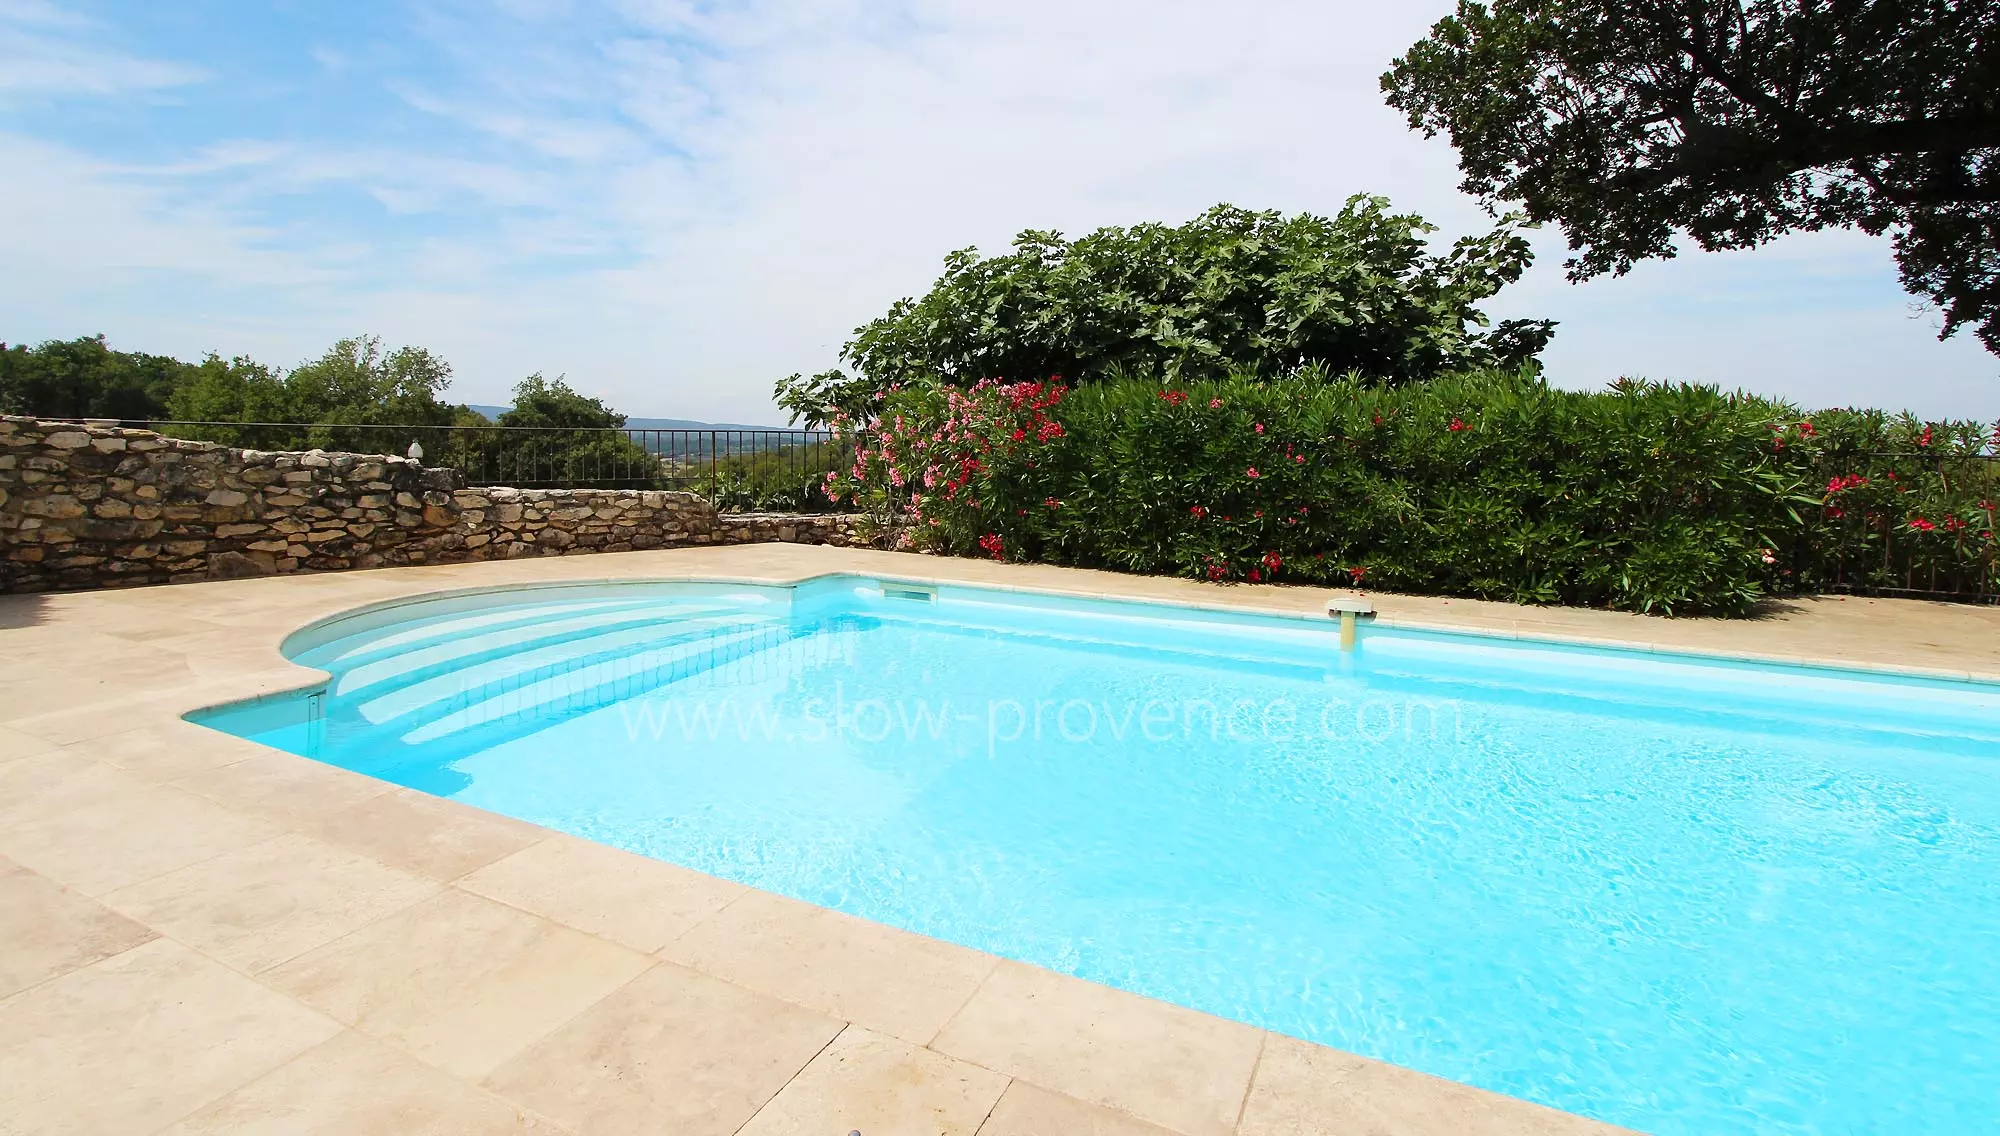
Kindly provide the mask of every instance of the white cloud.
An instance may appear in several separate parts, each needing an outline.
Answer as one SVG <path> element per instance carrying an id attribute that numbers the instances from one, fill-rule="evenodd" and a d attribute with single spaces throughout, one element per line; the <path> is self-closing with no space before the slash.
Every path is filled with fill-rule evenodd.
<path id="1" fill-rule="evenodd" d="M 0 3 L 0 96 L 103 96 L 184 85 L 201 81 L 207 75 L 203 69 L 176 63 L 142 59 L 97 44 L 103 29 L 83 18 L 41 0 L 5 0 Z"/>
<path id="2" fill-rule="evenodd" d="M 560 372 L 633 413 L 740 419 L 765 417 L 772 378 L 829 365 L 848 330 L 929 283 L 945 251 L 970 244 L 997 251 L 1018 231 L 1185 218 L 1216 202 L 1332 212 L 1351 192 L 1382 192 L 1460 235 L 1490 222 L 1461 195 L 1451 148 L 1413 135 L 1377 92 L 1377 75 L 1450 4 L 1377 5 L 1271 0 L 1224 9 L 1191 0 L 961 0 L 759 0 L 743 4 L 514 0 L 503 7 L 434 1 L 419 12 L 430 55 L 450 65 L 386 80 L 436 133 L 421 141 L 214 138 L 174 163 L 140 171 L 37 144 L 47 167 L 26 187 L 0 183 L 0 209 L 35 201 L 49 216 L 0 249 L 53 267 L 52 289 L 0 282 L 0 305 L 54 336 L 101 328 L 149 349 L 249 348 L 284 362 L 316 353 L 333 335 L 368 329 L 435 347 L 457 364 L 459 397 L 491 402 L 528 371 Z M 1746 386 L 1807 401 L 1908 402 L 1929 413 L 2000 414 L 2000 365 L 1969 341 L 1940 346 L 1906 314 L 1880 241 L 1830 233 L 1729 257 L 1698 255 L 1576 288 L 1561 280 L 1559 240 L 1548 239 L 1546 261 L 1498 308 L 1563 320 L 1550 363 L 1559 381 L 1592 386 L 1624 372 Z M 303 195 L 372 197 L 387 211 L 379 224 L 291 209 Z M 71 240 L 97 251 L 66 263 Z"/>

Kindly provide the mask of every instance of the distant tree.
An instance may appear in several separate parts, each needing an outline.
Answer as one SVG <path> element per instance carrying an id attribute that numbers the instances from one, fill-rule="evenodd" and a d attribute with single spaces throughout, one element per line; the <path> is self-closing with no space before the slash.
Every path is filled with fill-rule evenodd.
<path id="1" fill-rule="evenodd" d="M 212 356 L 191 368 L 170 396 L 168 417 L 181 422 L 289 424 L 301 421 L 282 375 L 274 369 L 241 356 L 228 361 Z M 197 434 L 242 445 L 271 449 L 283 448 L 303 440 L 303 430 L 289 425 L 200 430 L 176 430 L 184 434 Z"/>
<path id="2" fill-rule="evenodd" d="M 1970 324 L 1991 351 L 2000 352 L 2000 0 L 1461 0 L 1456 15 L 1440 22 L 1382 77 L 1388 101 L 1427 134 L 1446 132 L 1459 151 L 1464 190 L 1492 202 L 1520 202 L 1531 220 L 1560 224 L 1576 254 L 1568 263 L 1572 279 L 1627 272 L 1640 259 L 1672 257 L 1683 233 L 1703 249 L 1749 249 L 1785 233 L 1845 225 L 1892 236 L 1904 286 L 1942 309 L 1945 337 Z"/>
<path id="3" fill-rule="evenodd" d="M 827 407 L 898 382 L 1046 379 L 1058 375 L 1074 383 L 1135 371 L 1196 380 L 1252 370 L 1276 376 L 1311 362 L 1395 383 L 1445 371 L 1532 363 L 1554 330 L 1549 321 L 1506 321 L 1490 331 L 1477 305 L 1523 274 L 1532 252 L 1511 221 L 1435 255 L 1425 241 L 1434 228 L 1416 214 L 1395 214 L 1383 197 L 1356 196 L 1334 217 L 1255 212 L 1222 204 L 1185 224 L 1103 228 L 1071 242 L 1055 232 L 1024 231 L 1009 254 L 983 259 L 971 248 L 949 254 L 943 275 L 922 298 L 900 300 L 882 317 L 858 329 L 841 354 L 858 379 L 839 371 L 781 382 L 778 401 L 797 418 L 818 421 Z"/>
<path id="4" fill-rule="evenodd" d="M 59 418 L 101 418 L 144 421 L 165 416 L 171 392 L 191 366 L 170 357 L 112 351 L 101 334 L 67 341 L 50 340 L 35 347 L 0 344 L 0 412 Z"/>
<path id="5" fill-rule="evenodd" d="M 294 409 L 304 421 L 439 426 L 452 424 L 458 408 L 440 401 L 438 395 L 451 384 L 451 365 L 423 347 L 407 346 L 385 353 L 379 337 L 367 336 L 338 340 L 322 357 L 295 368 L 284 380 Z"/>
<path id="6" fill-rule="evenodd" d="M 512 407 L 498 417 L 499 430 L 467 432 L 459 442 L 467 448 L 452 456 L 480 480 L 525 485 L 589 485 L 605 487 L 648 488 L 660 483 L 660 459 L 622 430 L 628 419 L 599 400 L 576 392 L 561 376 L 551 380 L 536 372 L 515 385 Z"/>
<path id="7" fill-rule="evenodd" d="M 623 428 L 627 421 L 626 416 L 613 410 L 598 399 L 585 396 L 569 387 L 562 376 L 550 381 L 537 372 L 518 383 L 514 389 L 512 407 L 500 415 L 498 421 L 503 426 L 552 428 L 609 429 Z"/>
<path id="8" fill-rule="evenodd" d="M 450 365 L 426 349 L 406 346 L 386 353 L 378 337 L 366 336 L 340 340 L 319 357 L 285 374 L 242 357 L 225 362 L 214 356 L 191 369 L 171 399 L 172 418 L 190 422 L 266 424 L 177 428 L 184 435 L 267 449 L 323 448 L 402 453 L 410 442 L 431 439 L 426 448 L 435 456 L 446 436 L 433 429 L 387 431 L 378 427 L 437 428 L 453 425 L 471 412 L 438 400 L 438 394 L 450 385 Z"/>

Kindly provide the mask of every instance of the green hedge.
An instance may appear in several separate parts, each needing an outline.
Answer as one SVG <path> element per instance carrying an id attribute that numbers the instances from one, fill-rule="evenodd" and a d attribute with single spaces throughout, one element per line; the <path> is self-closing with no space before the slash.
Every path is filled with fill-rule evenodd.
<path id="1" fill-rule="evenodd" d="M 915 384 L 884 393 L 869 423 L 839 422 L 856 439 L 858 458 L 831 486 L 905 529 L 904 542 L 944 552 L 1229 580 L 1294 580 L 1520 601 L 1605 606 L 1645 612 L 1746 614 L 1763 596 L 1836 586 L 1986 592 L 1994 589 L 1994 498 L 2000 497 L 1985 427 L 1839 410 L 1808 416 L 1785 404 L 1704 387 L 1630 383 L 1594 393 L 1553 390 L 1529 374 L 1479 373 L 1387 388 L 1310 372 L 1276 382 L 1245 378 L 1168 387 L 1153 383 L 979 385 L 970 392 Z"/>

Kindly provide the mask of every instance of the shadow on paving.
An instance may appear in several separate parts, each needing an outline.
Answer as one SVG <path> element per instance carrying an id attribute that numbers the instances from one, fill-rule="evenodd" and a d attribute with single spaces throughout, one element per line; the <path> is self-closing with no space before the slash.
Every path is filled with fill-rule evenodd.
<path id="1" fill-rule="evenodd" d="M 38 595 L 0 596 L 0 630 L 26 628 L 40 625 L 44 620 L 45 597 Z"/>

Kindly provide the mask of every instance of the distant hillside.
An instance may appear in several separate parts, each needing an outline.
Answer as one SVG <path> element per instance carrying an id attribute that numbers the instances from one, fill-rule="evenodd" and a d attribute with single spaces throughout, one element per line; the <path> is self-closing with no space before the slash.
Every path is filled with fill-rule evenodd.
<path id="1" fill-rule="evenodd" d="M 742 424 L 738 423 L 717 423 L 694 420 L 630 417 L 627 421 L 626 429 L 639 430 L 655 429 L 664 430 L 781 430 L 790 428 L 779 426 Z M 494 420 L 511 408 L 506 406 L 472 404 L 468 408 Z"/>

